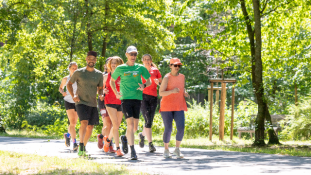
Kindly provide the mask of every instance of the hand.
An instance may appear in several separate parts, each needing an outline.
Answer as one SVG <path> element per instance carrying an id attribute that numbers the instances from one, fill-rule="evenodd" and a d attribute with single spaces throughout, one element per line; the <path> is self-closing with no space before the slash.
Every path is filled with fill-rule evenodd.
<path id="1" fill-rule="evenodd" d="M 103 96 L 105 95 L 99 95 L 100 100 L 103 101 L 105 97 Z"/>
<path id="2" fill-rule="evenodd" d="M 154 79 L 154 81 L 158 86 L 159 84 L 159 80 L 158 79 Z"/>
<path id="3" fill-rule="evenodd" d="M 180 89 L 178 88 L 174 88 L 172 92 L 173 93 L 179 93 L 180 91 Z"/>
<path id="4" fill-rule="evenodd" d="M 73 101 L 76 102 L 80 102 L 80 100 L 78 96 L 79 95 L 76 95 L 73 97 Z"/>
<path id="5" fill-rule="evenodd" d="M 109 90 L 106 88 L 104 89 L 103 90 L 104 95 L 105 94 L 109 94 Z"/>
<path id="6" fill-rule="evenodd" d="M 68 94 L 65 92 L 63 92 L 62 95 L 65 96 Z"/>
<path id="7" fill-rule="evenodd" d="M 186 98 L 190 98 L 190 95 L 186 92 L 185 91 L 184 95 Z"/>
<path id="8" fill-rule="evenodd" d="M 116 98 L 119 99 L 122 97 L 122 96 L 119 91 L 118 93 L 117 91 Z"/>
<path id="9" fill-rule="evenodd" d="M 143 91 L 145 87 L 145 85 L 143 84 L 138 83 L 139 87 L 139 88 L 136 89 L 139 90 Z"/>

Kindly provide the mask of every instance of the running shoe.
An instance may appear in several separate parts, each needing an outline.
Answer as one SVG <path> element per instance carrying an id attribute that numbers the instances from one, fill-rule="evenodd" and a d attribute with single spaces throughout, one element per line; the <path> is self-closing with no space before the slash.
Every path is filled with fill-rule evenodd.
<path id="1" fill-rule="evenodd" d="M 131 152 L 131 160 L 137 160 L 137 158 L 136 151 L 134 150 L 132 151 Z"/>
<path id="2" fill-rule="evenodd" d="M 150 145 L 149 143 L 149 152 L 155 152 L 156 150 L 156 149 L 153 144 L 152 142 Z"/>
<path id="3" fill-rule="evenodd" d="M 177 156 L 177 158 L 183 158 L 184 156 L 180 151 L 180 149 L 179 148 L 175 148 L 175 149 L 173 153 L 173 154 Z"/>
<path id="4" fill-rule="evenodd" d="M 108 136 L 105 136 L 104 139 L 105 143 L 104 141 L 104 148 L 103 148 L 105 152 L 108 152 L 109 151 L 110 143 L 111 141 L 108 142 L 108 140 L 107 142 Z"/>
<path id="5" fill-rule="evenodd" d="M 122 149 L 125 155 L 126 154 L 128 153 L 128 149 L 127 140 L 126 136 L 122 135 L 121 137 L 120 135 L 120 139 L 122 143 Z"/>
<path id="6" fill-rule="evenodd" d="M 168 149 L 165 149 L 164 152 L 163 156 L 165 157 L 163 158 L 171 158 L 170 153 Z"/>
<path id="7" fill-rule="evenodd" d="M 88 156 L 86 153 L 85 146 L 81 144 L 80 143 L 80 147 L 78 152 L 78 156 L 83 156 L 84 157 Z"/>
<path id="8" fill-rule="evenodd" d="M 144 148 L 144 142 L 145 136 L 142 135 L 142 133 L 140 133 L 138 134 L 140 139 L 139 146 L 142 148 Z"/>
<path id="9" fill-rule="evenodd" d="M 70 137 L 67 137 L 67 133 L 64 133 L 65 143 L 66 147 L 70 147 Z"/>
<path id="10" fill-rule="evenodd" d="M 124 155 L 121 151 L 121 149 L 119 149 L 116 151 L 116 155 L 119 157 L 122 157 Z"/>
<path id="11" fill-rule="evenodd" d="M 103 138 L 102 134 L 98 134 L 97 136 L 98 142 L 98 148 L 101 149 L 102 149 L 104 144 L 103 143 Z"/>
<path id="12" fill-rule="evenodd" d="M 74 143 L 73 147 L 73 151 L 77 151 L 79 147 L 77 143 Z"/>
<path id="13" fill-rule="evenodd" d="M 111 153 L 115 153 L 117 151 L 113 149 L 113 146 L 109 146 L 109 151 L 107 152 Z"/>

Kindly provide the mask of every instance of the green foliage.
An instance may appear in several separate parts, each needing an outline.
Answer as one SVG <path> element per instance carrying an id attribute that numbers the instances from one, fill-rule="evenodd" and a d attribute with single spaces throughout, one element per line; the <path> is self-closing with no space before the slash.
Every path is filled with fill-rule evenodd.
<path id="1" fill-rule="evenodd" d="M 300 140 L 303 139 L 310 140 L 311 130 L 311 97 L 310 95 L 307 97 L 303 98 L 300 102 L 298 106 L 292 105 L 291 105 L 289 110 L 291 114 L 287 116 L 285 120 L 281 123 L 281 127 L 284 128 L 280 135 L 281 138 L 288 139 Z"/>
<path id="2" fill-rule="evenodd" d="M 38 105 L 29 112 L 26 116 L 26 120 L 29 125 L 35 125 L 38 127 L 40 127 L 48 125 L 54 125 L 57 120 L 62 121 L 64 121 L 64 123 L 68 123 L 67 115 L 64 108 L 61 108 L 61 104 L 49 105 L 46 103 L 41 103 Z"/>

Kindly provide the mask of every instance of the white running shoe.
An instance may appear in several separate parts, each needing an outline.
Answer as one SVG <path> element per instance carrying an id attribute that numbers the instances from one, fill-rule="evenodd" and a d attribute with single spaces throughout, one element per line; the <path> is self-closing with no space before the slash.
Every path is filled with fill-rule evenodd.
<path id="1" fill-rule="evenodd" d="M 176 158 L 184 158 L 184 155 L 181 153 L 179 148 L 175 148 L 174 152 L 172 153 L 178 157 Z"/>
<path id="2" fill-rule="evenodd" d="M 168 149 L 165 149 L 164 152 L 163 157 L 166 158 L 171 158 L 170 153 Z"/>

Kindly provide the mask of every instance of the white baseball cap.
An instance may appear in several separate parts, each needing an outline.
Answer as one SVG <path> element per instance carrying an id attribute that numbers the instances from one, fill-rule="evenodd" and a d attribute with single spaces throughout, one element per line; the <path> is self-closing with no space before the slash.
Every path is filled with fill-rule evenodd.
<path id="1" fill-rule="evenodd" d="M 126 53 L 137 52 L 138 52 L 136 47 L 134 46 L 129 46 L 126 51 Z"/>

